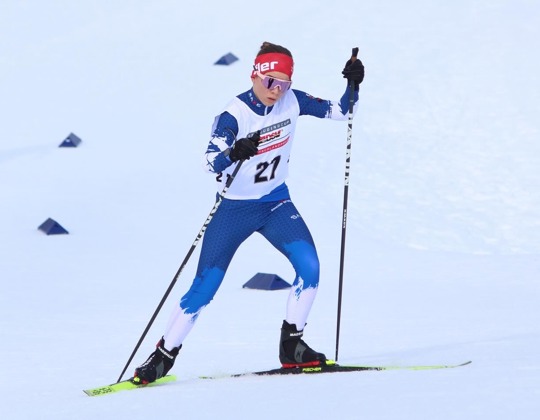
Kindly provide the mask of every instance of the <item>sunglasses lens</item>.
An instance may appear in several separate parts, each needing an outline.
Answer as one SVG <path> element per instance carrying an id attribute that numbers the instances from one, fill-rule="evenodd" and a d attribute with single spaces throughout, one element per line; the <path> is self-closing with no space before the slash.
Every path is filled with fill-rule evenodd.
<path id="1" fill-rule="evenodd" d="M 263 76 L 261 79 L 263 86 L 268 89 L 273 89 L 277 87 L 282 91 L 287 91 L 290 87 L 292 82 L 290 81 L 286 81 L 270 77 L 271 76 Z"/>

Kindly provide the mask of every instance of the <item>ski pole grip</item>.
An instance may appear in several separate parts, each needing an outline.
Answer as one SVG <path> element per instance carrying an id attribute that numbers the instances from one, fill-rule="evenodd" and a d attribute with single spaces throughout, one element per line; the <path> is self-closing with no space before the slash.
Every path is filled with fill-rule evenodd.
<path id="1" fill-rule="evenodd" d="M 351 63 L 355 61 L 356 61 L 359 50 L 359 48 L 358 47 L 354 47 L 353 49 L 352 47 Z"/>
<path id="2" fill-rule="evenodd" d="M 260 141 L 260 136 L 261 130 L 257 130 L 256 132 L 252 134 L 249 138 L 258 146 L 258 145 Z"/>

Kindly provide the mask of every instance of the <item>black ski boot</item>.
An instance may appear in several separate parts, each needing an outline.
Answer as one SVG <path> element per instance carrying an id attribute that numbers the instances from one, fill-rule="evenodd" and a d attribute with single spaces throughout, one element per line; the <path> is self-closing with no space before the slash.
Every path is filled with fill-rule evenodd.
<path id="1" fill-rule="evenodd" d="M 153 382 L 162 377 L 165 376 L 172 367 L 181 347 L 181 345 L 170 350 L 165 349 L 165 344 L 163 336 L 156 346 L 156 349 L 143 364 L 135 369 L 134 377 L 132 381 L 137 384 L 147 384 Z"/>
<path id="2" fill-rule="evenodd" d="M 301 339 L 303 335 L 303 331 L 298 331 L 295 324 L 290 324 L 284 320 L 281 330 L 281 337 L 279 350 L 279 357 L 283 368 L 305 367 L 312 366 L 318 366 L 322 364 L 327 360 L 324 354 L 316 352 L 312 349 Z"/>

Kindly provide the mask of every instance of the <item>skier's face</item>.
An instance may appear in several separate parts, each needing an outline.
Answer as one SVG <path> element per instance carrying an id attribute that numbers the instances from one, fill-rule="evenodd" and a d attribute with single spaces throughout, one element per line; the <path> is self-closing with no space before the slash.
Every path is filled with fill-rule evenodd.
<path id="1" fill-rule="evenodd" d="M 270 83 L 270 88 L 265 86 L 269 84 L 268 79 L 262 80 L 266 77 L 274 78 L 279 82 L 283 82 L 290 81 L 290 78 L 285 74 L 277 71 L 267 73 L 264 75 L 257 75 L 252 78 L 254 92 L 258 99 L 266 106 L 272 106 L 278 101 L 288 88 L 285 83 Z"/>

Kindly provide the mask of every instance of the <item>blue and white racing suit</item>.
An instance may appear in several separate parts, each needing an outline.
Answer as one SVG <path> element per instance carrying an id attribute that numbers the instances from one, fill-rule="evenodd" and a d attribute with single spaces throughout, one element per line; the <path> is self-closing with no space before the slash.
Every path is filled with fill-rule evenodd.
<path id="1" fill-rule="evenodd" d="M 244 138 L 260 130 L 260 140 L 257 154 L 244 162 L 205 232 L 196 275 L 192 285 L 171 316 L 164 338 L 168 348 L 179 346 L 183 342 L 203 308 L 210 303 L 222 282 L 229 264 L 240 245 L 255 231 L 262 235 L 291 262 L 296 274 L 287 302 L 285 321 L 303 329 L 317 292 L 319 281 L 319 262 L 314 242 L 308 228 L 291 200 L 286 183 L 289 161 L 298 117 L 304 115 L 345 121 L 348 117 L 348 89 L 339 101 L 322 100 L 295 89 L 288 90 L 273 106 L 268 107 L 261 103 L 251 89 L 234 98 L 216 118 L 212 128 L 212 135 L 204 159 L 206 171 L 217 174 L 217 189 L 220 193 L 237 163 L 232 163 L 228 156 L 231 147 L 236 139 Z M 354 98 L 356 104 L 359 94 L 356 90 Z"/>

